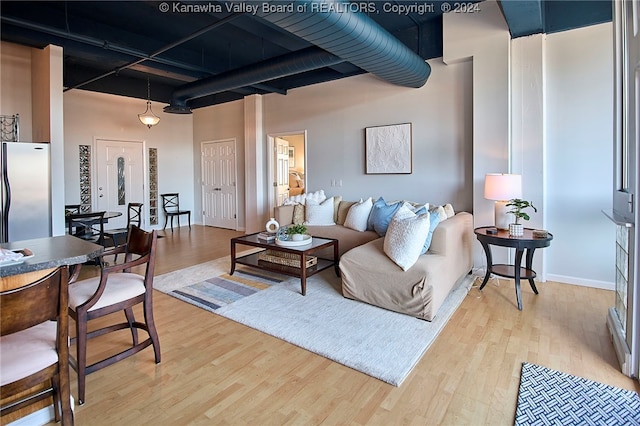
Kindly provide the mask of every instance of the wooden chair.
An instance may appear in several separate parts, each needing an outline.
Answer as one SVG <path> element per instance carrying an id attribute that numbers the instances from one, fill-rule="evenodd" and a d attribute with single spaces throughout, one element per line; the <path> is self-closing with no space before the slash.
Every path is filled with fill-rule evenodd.
<path id="1" fill-rule="evenodd" d="M 68 275 L 66 267 L 57 269 L 38 280 L 16 288 L 0 291 L 0 372 L 0 393 L 3 399 L 12 401 L 0 409 L 2 415 L 16 411 L 30 404 L 53 396 L 55 419 L 65 425 L 74 425 L 74 416 L 71 409 L 70 394 L 68 330 Z M 36 386 L 46 384 L 44 390 Z M 34 388 L 36 393 L 27 393 Z M 17 399 L 10 397 L 20 395 Z"/>
<path id="2" fill-rule="evenodd" d="M 105 211 L 99 211 L 101 212 L 81 213 L 71 213 L 66 217 L 68 228 L 68 233 L 79 238 L 104 246 L 104 219 Z"/>
<path id="3" fill-rule="evenodd" d="M 105 246 L 110 247 L 117 247 L 125 243 L 126 243 L 128 231 L 131 225 L 134 225 L 140 228 L 142 221 L 142 203 L 128 203 L 127 216 L 127 224 L 126 228 L 121 228 L 106 230 L 104 232 Z M 117 254 L 114 259 L 117 261 Z"/>
<path id="4" fill-rule="evenodd" d="M 81 213 L 81 205 L 79 204 L 72 204 L 70 205 L 65 205 L 65 216 L 67 216 L 70 214 L 77 214 Z"/>
<path id="5" fill-rule="evenodd" d="M 165 216 L 165 223 L 163 229 L 166 228 L 168 219 L 171 218 L 171 229 L 173 233 L 173 219 L 176 215 L 178 219 L 178 226 L 180 226 L 180 215 L 187 215 L 188 219 L 189 229 L 191 229 L 190 220 L 191 210 L 181 210 L 179 204 L 179 193 L 167 193 L 165 194 L 161 194 L 162 200 L 162 205 Z"/>
<path id="6" fill-rule="evenodd" d="M 78 397 L 80 405 L 85 402 L 85 387 L 86 375 L 105 367 L 139 352 L 148 346 L 153 345 L 156 363 L 160 363 L 160 349 L 158 336 L 154 322 L 152 302 L 153 282 L 157 236 L 157 231 L 147 232 L 134 225 L 129 230 L 126 244 L 104 252 L 101 257 L 118 253 L 124 254 L 124 263 L 105 266 L 105 262 L 101 262 L 101 272 L 100 276 L 73 283 L 77 274 L 73 277 L 69 286 L 69 314 L 75 322 L 76 336 L 71 341 L 76 344 L 76 357 L 70 356 L 70 364 L 78 374 Z M 89 339 L 124 329 L 130 329 L 133 341 L 132 346 L 123 351 L 87 366 L 87 343 Z M 123 310 L 127 321 L 88 331 L 88 323 L 92 320 Z M 137 322 L 134 316 L 133 307 L 138 304 L 143 304 L 144 322 Z M 145 268 L 144 276 L 130 272 L 131 268 L 142 264 Z M 150 337 L 140 343 L 138 339 L 137 329 L 145 330 Z"/>

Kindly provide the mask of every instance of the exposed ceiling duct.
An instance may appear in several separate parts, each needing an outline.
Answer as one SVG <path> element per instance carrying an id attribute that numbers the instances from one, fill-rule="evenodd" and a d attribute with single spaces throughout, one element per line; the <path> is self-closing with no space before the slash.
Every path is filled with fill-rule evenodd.
<path id="1" fill-rule="evenodd" d="M 258 16 L 295 35 L 393 84 L 406 87 L 419 88 L 425 84 L 431 72 L 430 66 L 419 56 L 365 14 L 357 11 L 363 5 L 339 0 L 299 0 L 292 3 L 292 10 L 285 12 L 264 13 L 270 8 L 264 6 L 257 12 Z M 262 3 L 274 3 L 274 9 L 284 4 L 280 1 L 270 0 Z"/>
<path id="2" fill-rule="evenodd" d="M 163 109 L 165 113 L 188 114 L 192 111 L 187 105 L 188 100 L 258 83 L 337 64 L 344 62 L 342 59 L 317 47 L 312 47 L 306 49 L 239 69 L 230 71 L 184 85 L 173 92 L 171 103 Z"/>
<path id="3" fill-rule="evenodd" d="M 190 108 L 186 105 L 189 100 L 310 70 L 333 65 L 346 61 L 389 82 L 400 86 L 418 88 L 425 84 L 431 72 L 430 66 L 419 56 L 366 15 L 354 9 L 353 4 L 336 0 L 304 0 L 290 3 L 274 2 L 273 9 L 267 6 L 270 2 L 262 2 L 257 15 L 268 22 L 317 46 L 237 70 L 230 71 L 219 75 L 185 85 L 174 91 L 170 104 L 163 111 L 170 113 L 190 113 Z M 236 5 L 244 2 L 228 2 Z"/>

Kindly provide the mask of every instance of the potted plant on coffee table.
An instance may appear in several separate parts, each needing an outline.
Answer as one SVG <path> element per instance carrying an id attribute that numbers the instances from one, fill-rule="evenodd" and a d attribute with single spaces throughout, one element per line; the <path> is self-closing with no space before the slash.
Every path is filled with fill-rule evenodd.
<path id="1" fill-rule="evenodd" d="M 537 211 L 536 207 L 532 203 L 532 202 L 520 199 L 511 199 L 506 205 L 506 207 L 511 207 L 511 210 L 507 212 L 515 216 L 515 223 L 511 223 L 509 226 L 509 232 L 511 236 L 522 236 L 524 233 L 524 229 L 523 224 L 519 223 L 521 219 L 525 220 L 529 220 L 530 218 L 529 214 L 523 210 L 528 208 L 532 208 L 536 213 Z"/>
<path id="2" fill-rule="evenodd" d="M 286 230 L 286 234 L 289 235 L 292 241 L 302 241 L 307 231 L 307 227 L 305 225 L 301 224 L 295 224 L 297 225 L 292 225 L 287 228 Z"/>

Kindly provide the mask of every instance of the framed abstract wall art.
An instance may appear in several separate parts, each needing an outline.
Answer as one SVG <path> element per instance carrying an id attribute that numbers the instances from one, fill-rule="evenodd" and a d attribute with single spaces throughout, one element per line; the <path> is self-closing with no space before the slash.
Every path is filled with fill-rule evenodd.
<path id="1" fill-rule="evenodd" d="M 365 128 L 365 174 L 412 174 L 412 127 L 411 123 L 400 124 L 371 127 Z"/>

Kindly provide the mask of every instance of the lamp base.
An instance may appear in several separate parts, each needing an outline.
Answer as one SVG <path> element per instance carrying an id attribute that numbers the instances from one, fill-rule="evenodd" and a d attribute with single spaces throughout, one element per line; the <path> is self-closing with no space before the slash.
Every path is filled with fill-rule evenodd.
<path id="1" fill-rule="evenodd" d="M 507 212 L 510 210 L 506 205 L 509 201 L 495 201 L 494 208 L 494 219 L 496 228 L 503 230 L 509 230 L 509 224 L 514 222 L 511 214 Z"/>

